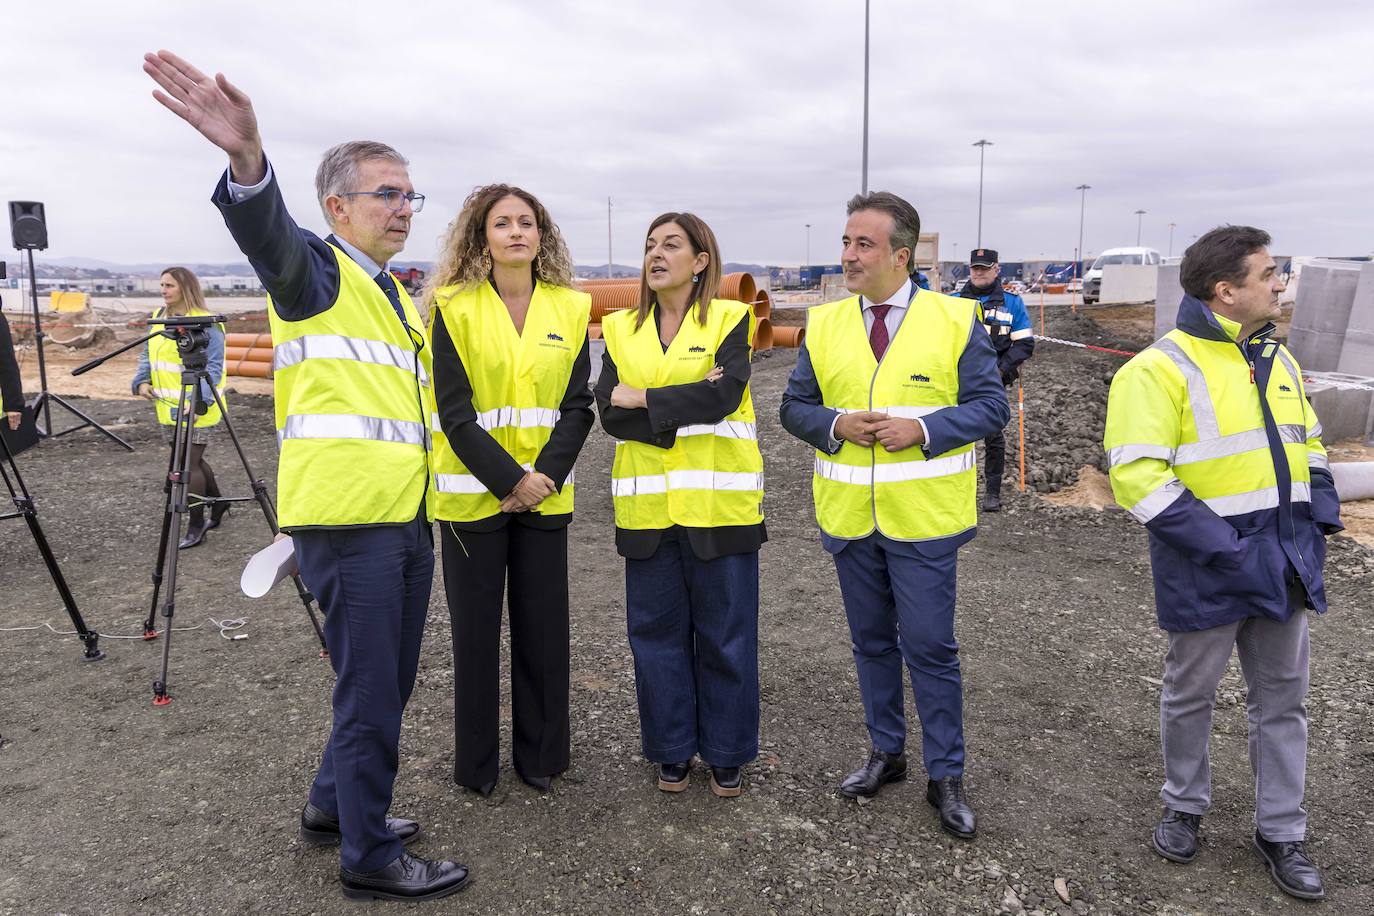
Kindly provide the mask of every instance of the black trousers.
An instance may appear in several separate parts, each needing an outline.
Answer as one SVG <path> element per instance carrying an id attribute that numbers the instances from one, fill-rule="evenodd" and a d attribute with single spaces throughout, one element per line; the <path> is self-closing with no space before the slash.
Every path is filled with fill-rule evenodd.
<path id="1" fill-rule="evenodd" d="M 986 451 L 985 472 L 985 493 L 1000 496 L 1002 481 L 1004 475 L 1006 448 L 1004 429 L 999 429 L 996 433 L 988 437 L 984 441 Z"/>
<path id="2" fill-rule="evenodd" d="M 513 521 L 490 533 L 461 530 L 440 521 L 444 578 L 452 629 L 455 688 L 455 782 L 474 789 L 497 780 L 499 770 L 500 644 L 503 598 L 509 580 L 513 762 L 517 771 L 526 776 L 553 776 L 568 769 L 570 754 L 569 703 L 570 663 L 567 528 L 535 529 Z"/>

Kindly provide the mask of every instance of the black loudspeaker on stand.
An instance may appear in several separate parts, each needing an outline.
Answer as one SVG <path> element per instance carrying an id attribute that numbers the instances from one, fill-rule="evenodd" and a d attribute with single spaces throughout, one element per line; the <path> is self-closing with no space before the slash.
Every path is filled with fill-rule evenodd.
<path id="1" fill-rule="evenodd" d="M 0 435 L 0 475 L 16 508 L 14 512 L 0 514 L 0 520 L 24 518 L 52 579 L 71 619 L 77 634 L 85 645 L 83 661 L 94 661 L 104 657 L 104 652 L 98 648 L 99 635 L 88 628 L 83 618 L 40 525 L 35 504 L 20 474 L 12 452 L 4 437 Z M 0 414 L 0 423 L 4 415 Z"/>
<path id="2" fill-rule="evenodd" d="M 175 609 L 176 579 L 183 518 L 189 511 L 193 500 L 211 508 L 216 503 L 257 501 L 274 536 L 279 532 L 276 513 L 264 481 L 255 474 L 231 422 L 227 409 L 207 370 L 209 328 L 226 320 L 221 316 L 150 318 L 150 322 L 164 327 L 73 370 L 73 375 L 82 374 L 160 334 L 176 341 L 182 364 L 181 384 L 166 482 L 164 512 L 153 582 L 152 600 L 144 631 L 145 640 L 158 637 L 155 625 L 160 597 L 164 621 L 162 662 L 158 679 L 153 683 L 155 707 L 171 704 L 167 681 Z M 254 492 L 252 497 L 207 497 L 189 494 L 192 435 L 195 419 L 205 414 L 210 406 L 201 395 L 202 388 L 208 388 Z M 297 574 L 292 578 L 321 646 L 321 657 L 328 657 L 325 639 L 313 606 L 314 598 Z"/>
<path id="3" fill-rule="evenodd" d="M 130 452 L 134 449 L 128 442 L 103 427 L 99 423 L 57 394 L 50 392 L 47 383 L 43 333 L 37 291 L 37 280 L 34 265 L 34 250 L 46 250 L 48 241 L 43 203 L 32 201 L 9 201 L 9 210 L 13 244 L 16 250 L 26 251 L 35 339 L 39 367 L 40 391 L 30 403 L 41 437 L 54 438 L 88 427 L 93 428 Z M 54 433 L 52 425 L 51 403 L 63 408 L 82 421 L 76 426 Z"/>

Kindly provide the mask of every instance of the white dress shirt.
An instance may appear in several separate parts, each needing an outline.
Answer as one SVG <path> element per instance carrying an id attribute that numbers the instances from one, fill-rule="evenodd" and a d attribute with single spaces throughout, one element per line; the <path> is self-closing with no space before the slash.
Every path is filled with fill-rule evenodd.
<path id="1" fill-rule="evenodd" d="M 913 295 L 913 281 L 909 278 L 884 303 L 874 303 L 861 295 L 860 302 L 866 333 L 871 335 L 876 317 L 872 310 L 875 304 L 891 306 L 883 319 L 888 332 L 889 345 L 894 338 L 907 312 Z M 832 452 L 837 451 L 841 444 L 835 433 L 835 426 L 839 417 L 838 412 L 830 427 L 830 443 Z M 923 420 L 917 417 L 916 421 L 921 427 L 924 439 L 928 442 L 928 431 Z"/>

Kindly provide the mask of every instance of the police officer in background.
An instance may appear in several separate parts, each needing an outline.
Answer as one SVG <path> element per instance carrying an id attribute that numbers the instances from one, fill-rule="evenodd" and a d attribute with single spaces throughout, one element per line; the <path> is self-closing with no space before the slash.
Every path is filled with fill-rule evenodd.
<path id="1" fill-rule="evenodd" d="M 978 247 L 970 255 L 970 277 L 960 293 L 963 297 L 978 300 L 983 323 L 987 329 L 997 354 L 997 365 L 1003 386 L 1009 386 L 1017 379 L 1020 365 L 1032 356 L 1034 345 L 1032 327 L 1021 296 L 1004 291 L 999 279 L 998 251 Z M 999 429 L 986 439 L 985 492 L 982 509 L 988 512 L 1001 511 L 1000 496 L 1006 449 L 1003 428 Z"/>

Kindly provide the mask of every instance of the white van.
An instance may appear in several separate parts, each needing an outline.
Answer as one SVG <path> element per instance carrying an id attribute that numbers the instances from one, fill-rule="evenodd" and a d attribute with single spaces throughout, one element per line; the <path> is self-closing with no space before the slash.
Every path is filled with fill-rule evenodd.
<path id="1" fill-rule="evenodd" d="M 1104 265 L 1159 265 L 1162 261 L 1161 257 L 1155 249 L 1144 247 L 1121 247 L 1109 249 L 1100 254 L 1084 274 L 1082 290 L 1084 304 L 1094 304 L 1099 300 Z"/>

